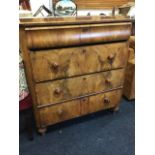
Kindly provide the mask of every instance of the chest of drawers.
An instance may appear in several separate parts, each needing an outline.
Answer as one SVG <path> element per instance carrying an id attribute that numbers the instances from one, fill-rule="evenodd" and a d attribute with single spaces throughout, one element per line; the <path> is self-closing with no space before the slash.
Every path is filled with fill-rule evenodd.
<path id="1" fill-rule="evenodd" d="M 56 18 L 34 19 L 21 19 L 20 24 L 20 48 L 23 54 L 23 56 L 28 84 L 33 100 L 33 105 L 37 128 L 40 133 L 44 133 L 47 126 L 70 119 L 91 113 L 110 108 L 117 110 L 119 106 L 119 103 L 121 98 L 124 79 L 124 72 L 128 57 L 128 41 L 131 31 L 131 24 L 129 19 L 112 18 L 92 17 L 83 17 L 79 18 L 72 17 L 70 18 Z"/>

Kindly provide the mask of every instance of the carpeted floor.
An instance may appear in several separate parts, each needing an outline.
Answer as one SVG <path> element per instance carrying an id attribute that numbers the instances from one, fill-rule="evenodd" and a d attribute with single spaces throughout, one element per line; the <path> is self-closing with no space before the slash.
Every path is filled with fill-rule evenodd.
<path id="1" fill-rule="evenodd" d="M 120 111 L 114 114 L 109 111 L 104 111 L 68 121 L 67 122 L 52 126 L 48 129 L 47 133 L 43 136 L 38 135 L 35 131 L 34 136 L 34 140 L 30 142 L 27 138 L 27 134 L 23 131 L 20 135 L 20 139 L 19 140 L 20 144 L 19 149 L 20 155 L 134 155 L 135 149 L 135 106 L 134 101 L 128 101 L 123 98 L 120 107 Z"/>

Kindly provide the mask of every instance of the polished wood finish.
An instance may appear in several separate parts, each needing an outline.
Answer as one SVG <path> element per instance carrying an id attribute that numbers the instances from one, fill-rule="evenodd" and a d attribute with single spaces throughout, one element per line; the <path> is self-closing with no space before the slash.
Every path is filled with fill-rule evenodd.
<path id="1" fill-rule="evenodd" d="M 40 27 L 45 26 L 45 30 L 47 26 L 65 26 L 76 25 L 81 26 L 87 24 L 100 24 L 117 23 L 121 24 L 120 23 L 130 22 L 130 23 L 134 21 L 134 19 L 127 18 L 127 17 L 125 18 L 121 16 L 114 16 L 116 17 L 111 16 L 105 17 L 107 16 L 79 16 L 75 17 L 59 17 L 41 18 L 21 18 L 20 21 L 20 27 L 25 27 L 26 29 L 24 30 L 29 30 L 29 28 L 31 29 L 32 27 L 38 29 Z M 88 25 L 91 26 L 93 25 Z"/>
<path id="2" fill-rule="evenodd" d="M 127 66 L 125 76 L 124 88 L 123 93 L 125 97 L 129 100 L 135 99 L 135 59 L 131 59 L 133 60 L 129 60 Z"/>
<path id="3" fill-rule="evenodd" d="M 94 112 L 103 110 L 104 109 L 108 109 L 113 107 L 117 107 L 118 104 L 120 100 L 122 93 L 122 89 L 118 89 L 118 90 L 111 91 L 106 93 L 102 93 L 95 95 L 78 99 L 60 104 L 52 105 L 52 106 L 40 109 L 39 111 L 42 116 L 42 125 L 45 126 L 57 123 L 57 122 L 61 122 L 66 120 L 84 115 Z"/>
<path id="4" fill-rule="evenodd" d="M 57 80 L 50 82 L 36 84 L 35 88 L 37 97 L 37 102 L 39 105 L 51 103 L 52 104 L 81 96 L 94 93 L 97 92 L 103 91 L 109 89 L 116 88 L 122 86 L 123 86 L 124 73 L 124 69 L 120 69 L 116 70 L 97 73 L 83 76 L 73 77 L 75 78 L 70 78 L 59 80 Z"/>
<path id="5" fill-rule="evenodd" d="M 31 94 L 33 103 L 33 107 L 35 115 L 36 123 L 37 126 L 40 126 L 40 117 L 38 111 L 37 113 L 36 104 L 37 106 L 36 96 L 34 88 L 35 88 L 34 85 L 32 73 L 30 59 L 30 55 L 28 54 L 30 54 L 27 48 L 27 40 L 25 39 L 26 37 L 25 29 L 24 27 L 20 27 L 19 33 L 19 37 L 20 45 L 19 43 L 20 48 L 19 46 L 21 52 L 22 52 L 24 67 L 25 65 L 25 70 L 28 86 L 29 89 Z"/>
<path id="6" fill-rule="evenodd" d="M 128 56 L 128 41 L 131 31 L 131 20 L 127 18 L 123 18 L 83 17 L 72 18 L 50 18 L 20 19 L 20 49 L 23 54 L 24 63 L 26 68 L 26 74 L 29 87 L 33 100 L 33 104 L 36 123 L 39 132 L 43 135 L 48 126 L 69 119 L 105 109 L 118 109 L 123 87 L 125 68 Z"/>
<path id="7" fill-rule="evenodd" d="M 125 73 L 125 78 L 124 89 L 123 94 L 128 100 L 132 100 L 135 99 L 135 36 L 131 36 L 129 40 L 129 56 L 127 65 Z"/>
<path id="8" fill-rule="evenodd" d="M 117 25 L 115 24 L 103 24 L 93 25 L 90 27 L 89 25 L 79 26 L 61 26 L 52 28 L 48 27 L 40 28 L 30 28 L 26 29 L 27 36 L 28 48 L 32 50 L 50 48 L 54 48 L 70 46 L 78 46 L 80 45 L 100 43 L 115 41 L 127 40 L 129 35 L 130 35 L 131 31 L 130 32 L 131 27 L 132 26 L 127 23 L 121 23 Z M 41 41 L 43 37 L 47 41 L 45 42 Z M 58 36 L 62 35 L 61 36 L 61 37 Z"/>
<path id="9" fill-rule="evenodd" d="M 33 52 L 31 52 L 30 57 L 31 55 L 32 68 L 34 79 L 37 82 L 56 79 L 61 78 L 70 77 L 80 75 L 87 74 L 95 72 L 105 71 L 113 69 L 122 68 L 126 66 L 126 59 L 128 58 L 128 54 L 126 50 L 127 50 L 128 44 L 127 42 L 122 42 L 118 43 L 100 45 L 86 46 L 66 49 L 67 48 L 48 50 L 44 50 Z"/>

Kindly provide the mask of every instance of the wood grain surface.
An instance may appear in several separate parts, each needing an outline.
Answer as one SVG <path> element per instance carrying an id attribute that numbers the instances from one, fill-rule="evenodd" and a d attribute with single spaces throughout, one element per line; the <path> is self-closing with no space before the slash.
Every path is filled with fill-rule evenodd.
<path id="1" fill-rule="evenodd" d="M 130 100 L 135 99 L 135 59 L 132 59 L 128 61 L 125 73 L 125 77 L 124 88 L 123 93 L 126 98 Z"/>
<path id="2" fill-rule="evenodd" d="M 131 23 L 125 23 L 113 24 L 109 23 L 111 24 L 100 24 L 76 26 L 66 26 L 48 27 L 44 27 L 40 28 L 40 27 L 31 28 L 27 28 L 26 31 L 27 36 L 28 48 L 32 50 L 35 50 L 40 49 L 38 50 L 45 49 L 72 46 L 76 46 L 83 45 L 99 43 L 104 43 L 114 41 L 121 41 L 128 40 L 131 33 Z"/>
<path id="3" fill-rule="evenodd" d="M 63 103 L 58 105 L 53 105 L 50 107 L 39 109 L 40 115 L 42 116 L 41 118 L 41 122 L 42 126 L 45 126 L 53 124 L 67 120 L 73 118 L 77 117 L 91 113 L 105 109 L 107 109 L 115 107 L 119 104 L 122 93 L 122 89 L 117 90 L 106 93 L 103 93 L 96 95 L 88 97 L 75 100 L 68 102 Z"/>
<path id="4" fill-rule="evenodd" d="M 62 78 L 80 75 L 109 70 L 113 69 L 122 68 L 126 66 L 126 60 L 128 56 L 128 52 L 126 51 L 128 46 L 128 42 L 124 42 L 120 43 L 117 43 L 100 45 L 88 46 L 73 48 L 69 48 L 67 49 L 65 48 L 53 50 L 43 50 L 41 51 L 31 52 L 31 58 L 33 74 L 34 80 L 37 82 Z"/>
<path id="5" fill-rule="evenodd" d="M 120 69 L 116 70 L 98 73 L 82 76 L 80 76 L 72 78 L 68 78 L 60 80 L 56 80 L 51 82 L 47 82 L 36 84 L 35 87 L 37 97 L 37 101 L 38 105 L 42 105 L 51 103 L 52 104 L 60 102 L 71 99 L 77 97 L 87 94 L 91 94 L 92 93 L 119 87 L 123 85 L 124 73 L 124 69 Z"/>
<path id="6" fill-rule="evenodd" d="M 32 96 L 33 102 L 34 113 L 37 127 L 39 132 L 43 134 L 46 130 L 47 126 L 66 120 L 90 113 L 110 108 L 118 109 L 122 93 L 122 89 L 124 84 L 124 80 L 125 68 L 128 57 L 128 41 L 131 31 L 132 20 L 128 18 L 109 17 L 107 18 L 97 16 L 99 17 L 93 17 L 47 18 L 38 18 L 20 19 L 20 49 L 22 52 L 29 89 Z"/>

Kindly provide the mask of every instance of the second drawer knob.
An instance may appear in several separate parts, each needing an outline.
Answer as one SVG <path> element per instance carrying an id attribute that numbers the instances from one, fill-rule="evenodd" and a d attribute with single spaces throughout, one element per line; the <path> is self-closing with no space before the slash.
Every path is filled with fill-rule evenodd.
<path id="1" fill-rule="evenodd" d="M 108 57 L 108 59 L 110 62 L 111 64 L 114 60 L 115 56 L 115 54 L 110 54 Z"/>
<path id="2" fill-rule="evenodd" d="M 107 104 L 111 103 L 110 102 L 110 99 L 107 97 L 104 98 L 104 103 Z"/>
<path id="3" fill-rule="evenodd" d="M 55 62 L 51 64 L 51 69 L 55 71 L 58 71 L 59 67 L 59 64 Z"/>
<path id="4" fill-rule="evenodd" d="M 111 80 L 109 79 L 105 79 L 105 83 L 107 84 L 111 84 Z"/>
<path id="5" fill-rule="evenodd" d="M 57 95 L 61 94 L 62 90 L 60 88 L 56 88 L 54 91 L 54 94 Z"/>

